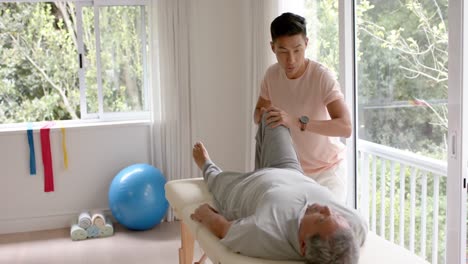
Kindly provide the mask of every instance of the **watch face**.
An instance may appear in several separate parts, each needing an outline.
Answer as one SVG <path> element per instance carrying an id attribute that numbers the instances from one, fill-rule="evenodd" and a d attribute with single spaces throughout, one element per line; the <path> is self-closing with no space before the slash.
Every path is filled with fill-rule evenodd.
<path id="1" fill-rule="evenodd" d="M 300 119 L 301 123 L 306 124 L 309 122 L 309 118 L 306 116 L 301 116 Z"/>

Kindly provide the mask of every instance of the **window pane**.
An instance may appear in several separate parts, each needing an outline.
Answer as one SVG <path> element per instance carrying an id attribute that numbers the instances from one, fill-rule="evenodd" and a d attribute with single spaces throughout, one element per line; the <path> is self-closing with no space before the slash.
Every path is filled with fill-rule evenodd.
<path id="1" fill-rule="evenodd" d="M 98 94 L 96 56 L 96 40 L 94 26 L 94 7 L 83 7 L 82 11 L 83 23 L 83 43 L 84 47 L 83 64 L 85 75 L 86 104 L 87 108 L 87 114 L 98 113 L 99 109 Z"/>
<path id="2" fill-rule="evenodd" d="M 103 106 L 104 112 L 127 112 L 147 110 L 145 104 L 144 68 L 143 59 L 143 47 L 147 50 L 147 44 L 142 42 L 148 26 L 142 26 L 142 17 L 145 13 L 140 6 L 106 6 L 99 8 L 100 46 L 101 71 L 103 98 Z M 88 113 L 97 113 L 99 104 L 98 97 L 98 89 L 96 53 L 96 42 L 94 26 L 94 7 L 83 8 L 84 38 L 86 64 L 86 90 Z"/>
<path id="3" fill-rule="evenodd" d="M 76 33 L 74 29 L 74 4 L 61 2 L 48 3 L 0 3 L 0 124 L 49 120 L 63 120 L 79 118 L 79 95 Z"/>
<path id="4" fill-rule="evenodd" d="M 142 16 L 145 15 L 140 6 L 114 6 L 112 7 L 103 7 L 99 8 L 100 18 L 99 16 L 101 56 L 101 71 L 104 102 L 104 112 L 135 111 L 140 111 L 145 110 L 144 96 L 143 61 L 143 46 L 146 50 L 146 43 L 141 42 L 143 35 L 146 34 L 146 27 L 142 27 Z"/>
<path id="5" fill-rule="evenodd" d="M 305 16 L 307 20 L 308 35 L 309 41 L 309 47 L 306 53 L 308 57 L 318 61 L 326 66 L 338 76 L 339 70 L 338 64 L 339 62 L 339 37 L 338 4 L 338 0 L 305 0 Z"/>
<path id="6" fill-rule="evenodd" d="M 447 105 L 448 45 L 447 22 L 447 0 L 428 1 L 412 0 L 406 4 L 397 0 L 387 1 L 358 1 L 358 24 L 359 58 L 358 65 L 360 138 L 377 143 L 422 154 L 442 160 L 446 160 Z"/>
<path id="7" fill-rule="evenodd" d="M 387 239 L 403 246 L 430 262 L 445 263 L 446 167 L 447 150 L 448 48 L 448 0 L 410 0 L 406 1 L 394 0 L 357 0 L 356 5 L 358 53 L 357 55 L 358 89 L 357 103 L 358 107 L 358 136 L 359 172 L 358 178 L 360 207 L 369 219 L 371 229 Z"/>
<path id="8" fill-rule="evenodd" d="M 82 13 L 83 23 L 82 27 L 77 24 L 75 3 L 71 2 L 40 2 L 36 3 L 0 3 L 0 124 L 49 120 L 80 119 L 80 87 L 78 75 L 79 70 L 77 29 L 82 28 L 84 51 L 82 59 L 85 75 L 86 107 L 85 113 L 97 113 L 99 108 L 96 55 L 96 40 L 94 24 L 94 7 L 84 7 Z M 145 77 L 144 79 L 147 49 L 147 34 L 148 30 L 145 8 L 140 6 L 99 7 L 100 21 L 100 53 L 103 94 L 103 108 L 105 112 L 130 112 L 147 111 Z"/>

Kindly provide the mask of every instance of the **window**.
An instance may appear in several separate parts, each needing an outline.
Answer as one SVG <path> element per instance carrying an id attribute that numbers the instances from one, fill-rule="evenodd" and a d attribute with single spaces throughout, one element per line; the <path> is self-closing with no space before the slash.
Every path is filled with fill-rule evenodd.
<path id="1" fill-rule="evenodd" d="M 146 1 L 123 1 L 92 1 L 22 2 L 0 1 L 0 124 L 7 124 L 53 120 L 90 119 L 120 119 L 149 117 L 147 73 L 147 64 L 146 59 L 148 50 L 147 35 L 148 30 Z"/>

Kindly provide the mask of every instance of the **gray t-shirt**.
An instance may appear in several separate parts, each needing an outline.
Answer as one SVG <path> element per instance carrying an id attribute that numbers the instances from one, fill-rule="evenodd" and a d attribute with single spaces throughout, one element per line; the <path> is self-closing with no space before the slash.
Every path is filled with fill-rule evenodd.
<path id="1" fill-rule="evenodd" d="M 248 256 L 267 259 L 288 260 L 303 260 L 300 249 L 298 234 L 300 222 L 308 205 L 316 203 L 329 206 L 333 210 L 343 215 L 348 221 L 358 241 L 363 244 L 367 231 L 367 227 L 365 223 L 355 210 L 346 207 L 334 200 L 333 196 L 329 190 L 295 170 L 289 169 L 266 168 L 244 175 L 233 173 L 232 178 L 224 174 L 222 178 L 230 180 L 229 188 L 225 188 L 222 195 L 215 195 L 215 201 L 221 213 L 229 220 L 234 221 L 228 232 L 220 242 L 235 252 Z"/>

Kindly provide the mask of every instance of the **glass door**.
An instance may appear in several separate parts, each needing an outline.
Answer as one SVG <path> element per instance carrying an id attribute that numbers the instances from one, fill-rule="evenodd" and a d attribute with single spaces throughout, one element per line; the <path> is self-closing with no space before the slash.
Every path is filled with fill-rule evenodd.
<path id="1" fill-rule="evenodd" d="M 355 0 L 356 37 L 356 56 L 357 90 L 356 94 L 357 114 L 356 130 L 357 134 L 357 189 L 358 207 L 368 220 L 370 230 L 384 238 L 407 249 L 431 263 L 446 263 L 447 190 L 448 108 L 448 0 L 388 0 L 384 1 L 370 0 Z"/>

